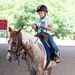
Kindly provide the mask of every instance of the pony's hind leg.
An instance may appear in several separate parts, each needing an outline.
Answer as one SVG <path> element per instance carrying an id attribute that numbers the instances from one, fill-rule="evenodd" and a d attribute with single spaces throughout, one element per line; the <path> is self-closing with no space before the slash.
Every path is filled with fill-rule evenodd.
<path id="1" fill-rule="evenodd" d="M 46 70 L 44 73 L 44 75 L 51 75 L 51 70 Z"/>
<path id="2" fill-rule="evenodd" d="M 42 71 L 38 71 L 37 70 L 36 75 L 44 75 L 44 71 L 40 70 Z"/>
<path id="3" fill-rule="evenodd" d="M 51 70 L 48 70 L 48 75 L 51 75 Z"/>
<path id="4" fill-rule="evenodd" d="M 30 72 L 30 75 L 36 75 L 36 73 Z"/>

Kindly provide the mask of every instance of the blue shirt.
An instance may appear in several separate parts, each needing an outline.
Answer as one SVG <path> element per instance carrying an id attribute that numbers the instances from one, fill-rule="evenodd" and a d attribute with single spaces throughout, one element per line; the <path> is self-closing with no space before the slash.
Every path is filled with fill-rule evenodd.
<path id="1" fill-rule="evenodd" d="M 40 33 L 42 31 L 46 33 L 50 33 L 50 31 L 46 29 L 43 28 L 44 23 L 46 26 L 47 26 L 51 24 L 52 23 L 50 19 L 45 17 L 46 18 L 41 19 L 40 17 L 36 22 L 36 24 L 38 28 L 37 33 Z"/>

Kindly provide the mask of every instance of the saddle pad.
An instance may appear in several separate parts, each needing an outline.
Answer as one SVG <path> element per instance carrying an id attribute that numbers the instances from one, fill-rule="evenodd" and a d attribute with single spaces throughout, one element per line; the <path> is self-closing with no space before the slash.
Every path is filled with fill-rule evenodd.
<path id="1" fill-rule="evenodd" d="M 47 56 L 47 60 L 51 59 L 50 58 L 50 48 L 47 44 L 43 38 L 40 38 L 40 40 L 44 46 L 44 47 L 46 51 Z"/>

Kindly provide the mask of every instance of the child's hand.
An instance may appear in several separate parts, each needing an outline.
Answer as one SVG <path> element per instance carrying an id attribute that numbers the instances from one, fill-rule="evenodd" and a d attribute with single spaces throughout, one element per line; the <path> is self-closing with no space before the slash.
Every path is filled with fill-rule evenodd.
<path id="1" fill-rule="evenodd" d="M 34 24 L 32 24 L 32 28 L 36 28 L 36 25 Z"/>
<path id="2" fill-rule="evenodd" d="M 43 28 L 47 29 L 47 26 L 45 25 L 43 25 Z"/>
<path id="3" fill-rule="evenodd" d="M 33 27 L 36 32 L 37 30 L 37 28 L 35 24 L 32 24 L 32 29 Z"/>

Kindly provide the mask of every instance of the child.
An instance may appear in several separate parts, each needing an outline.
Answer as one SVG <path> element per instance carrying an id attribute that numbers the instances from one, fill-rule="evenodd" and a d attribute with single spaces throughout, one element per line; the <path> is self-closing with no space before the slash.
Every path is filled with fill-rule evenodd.
<path id="1" fill-rule="evenodd" d="M 48 10 L 46 6 L 44 5 L 40 5 L 39 7 L 38 5 L 37 12 L 38 13 L 40 18 L 36 21 L 36 23 L 31 26 L 33 27 L 36 32 L 37 30 L 37 34 L 42 32 L 46 34 L 48 37 L 48 44 L 50 44 L 50 46 L 51 46 L 53 50 L 55 50 L 57 56 L 56 61 L 57 63 L 61 62 L 61 60 L 59 56 L 59 50 L 57 46 L 53 40 L 50 34 L 50 32 L 52 29 L 52 23 L 50 19 L 46 17 L 46 15 L 48 12 Z"/>

